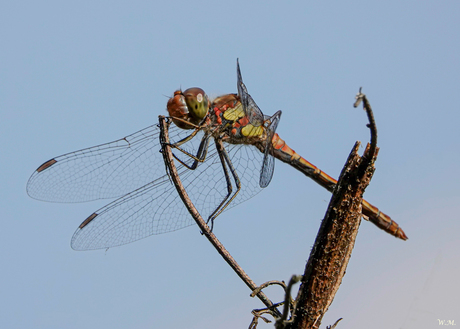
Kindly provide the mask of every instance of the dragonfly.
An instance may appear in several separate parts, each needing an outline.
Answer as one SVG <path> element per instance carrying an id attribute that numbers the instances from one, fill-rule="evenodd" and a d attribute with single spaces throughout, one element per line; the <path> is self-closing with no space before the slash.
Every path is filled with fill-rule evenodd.
<path id="1" fill-rule="evenodd" d="M 331 192 L 337 181 L 300 156 L 283 141 L 276 132 L 281 115 L 281 110 L 270 116 L 264 115 L 248 92 L 242 78 L 240 67 L 237 60 L 237 93 L 223 95 L 211 100 L 202 89 L 197 87 L 175 91 L 167 104 L 168 117 L 172 122 L 168 131 L 179 176 L 191 200 L 200 213 L 212 226 L 215 218 L 223 212 L 251 198 L 269 185 L 274 173 L 275 158 L 292 166 Z M 27 184 L 27 192 L 30 197 L 43 201 L 72 203 L 108 199 L 115 199 L 93 213 L 83 221 L 72 236 L 71 245 L 74 250 L 104 249 L 126 244 L 153 235 L 175 231 L 194 224 L 194 220 L 188 213 L 168 175 L 161 150 L 161 133 L 158 125 L 154 124 L 135 133 L 111 142 L 65 154 L 46 161 L 35 170 Z M 385 231 L 403 240 L 408 238 L 398 224 L 376 207 L 363 199 L 363 216 Z"/>

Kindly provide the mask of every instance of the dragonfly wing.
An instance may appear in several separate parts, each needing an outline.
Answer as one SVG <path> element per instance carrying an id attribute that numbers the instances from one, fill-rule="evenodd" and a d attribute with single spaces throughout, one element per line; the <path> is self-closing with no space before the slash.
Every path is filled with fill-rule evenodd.
<path id="1" fill-rule="evenodd" d="M 239 64 L 239 62 L 237 59 L 237 82 L 238 94 L 240 98 L 245 113 L 248 117 L 251 124 L 255 126 L 259 126 L 263 124 L 264 116 L 262 112 L 253 99 L 249 94 L 245 85 L 243 82 Z"/>
<path id="2" fill-rule="evenodd" d="M 264 188 L 268 186 L 273 176 L 275 161 L 275 157 L 271 154 L 272 144 L 272 139 L 276 131 L 281 115 L 282 111 L 277 111 L 269 120 L 270 124 L 267 128 L 267 139 L 264 152 L 264 157 L 262 167 L 260 173 L 260 179 L 259 183 L 261 188 Z"/>
<path id="3" fill-rule="evenodd" d="M 262 164 L 264 154 L 258 150 L 259 149 L 252 145 L 228 145 L 226 148 L 233 165 L 235 168 L 241 183 L 241 190 L 232 202 L 228 207 L 227 210 L 248 200 L 263 190 L 259 185 L 260 168 L 261 162 Z M 222 180 L 224 184 L 223 177 Z"/>
<path id="4" fill-rule="evenodd" d="M 170 232 L 195 224 L 173 185 L 166 176 L 164 176 L 112 202 L 90 215 L 80 226 L 73 235 L 71 244 L 73 249 L 80 250 L 102 249 L 126 244 L 152 235 Z M 214 143 L 212 142 L 205 162 L 198 165 L 195 170 L 189 170 L 176 161 L 179 175 L 188 195 L 195 206 L 206 221 L 227 194 L 227 187 L 221 163 L 217 154 Z M 250 198 L 262 190 L 257 184 L 258 178 L 257 170 L 263 155 L 256 147 L 245 145 L 226 145 L 233 164 L 242 183 L 241 191 L 226 210 Z M 192 152 L 193 148 L 189 146 Z"/>
<path id="5" fill-rule="evenodd" d="M 45 201 L 60 202 L 84 202 L 99 199 L 120 197 L 164 175 L 165 169 L 159 145 L 159 135 L 160 131 L 157 125 L 152 125 L 133 134 L 112 142 L 62 155 L 46 162 L 33 173 L 27 184 L 27 193 L 33 198 Z M 172 125 L 171 136 L 177 140 L 181 134 L 189 133 Z"/>
<path id="6" fill-rule="evenodd" d="M 167 177 L 167 175 L 110 203 L 92 214 L 81 224 L 72 237 L 71 245 L 74 250 L 87 250 L 107 248 L 123 245 L 152 235 L 165 233 L 177 230 L 193 224 L 193 219 L 189 216 L 185 207 L 178 196 L 176 190 Z"/>

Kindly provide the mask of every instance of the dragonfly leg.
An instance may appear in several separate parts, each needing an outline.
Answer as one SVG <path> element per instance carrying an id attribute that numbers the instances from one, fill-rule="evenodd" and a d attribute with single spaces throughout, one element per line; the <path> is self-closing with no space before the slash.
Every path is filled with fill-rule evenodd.
<path id="1" fill-rule="evenodd" d="M 241 189 L 241 183 L 237 174 L 236 170 L 233 165 L 223 145 L 222 140 L 215 138 L 215 142 L 216 146 L 222 165 L 227 183 L 227 192 L 228 192 L 226 196 L 219 205 L 209 217 L 207 222 L 211 221 L 211 231 L 213 227 L 214 219 L 223 212 L 228 205 L 232 202 L 237 195 Z M 230 197 L 233 190 L 232 185 L 228 171 L 227 166 L 230 170 L 235 181 L 237 189 L 235 193 Z"/>
<path id="2" fill-rule="evenodd" d="M 174 143 L 169 144 L 169 146 L 176 148 L 178 148 L 178 147 L 192 139 L 201 129 L 200 127 L 197 127 L 191 134 L 180 140 Z"/>
<path id="3" fill-rule="evenodd" d="M 194 161 L 190 166 L 176 156 L 177 155 L 173 154 L 174 158 L 187 168 L 192 170 L 196 169 L 196 168 L 200 162 L 204 162 L 206 158 L 209 144 L 209 140 L 211 136 L 210 134 L 205 134 L 202 138 L 196 155 L 194 155 L 173 144 L 169 144 L 169 146 L 173 147 L 180 151 L 191 158 L 195 160 Z"/>
<path id="4" fill-rule="evenodd" d="M 194 136 L 206 126 L 205 123 L 206 120 L 204 118 L 203 121 L 199 124 L 201 125 L 196 125 L 180 118 L 173 117 L 169 117 L 169 119 L 179 120 L 180 121 L 185 123 L 190 126 L 192 127 L 188 129 L 194 129 L 194 130 L 191 134 L 180 140 L 174 143 L 167 144 L 171 147 L 179 149 L 179 145 L 180 146 L 185 143 L 192 139 Z"/>
<path id="5" fill-rule="evenodd" d="M 182 145 L 189 141 L 197 135 L 197 133 L 203 129 L 203 125 L 197 126 L 193 124 L 178 118 L 173 119 L 183 121 L 185 122 L 193 127 L 194 127 L 194 131 L 189 135 L 182 139 L 174 143 L 168 143 L 167 145 L 171 147 L 180 151 L 190 157 L 199 162 L 204 162 L 207 152 L 207 148 L 209 141 L 204 142 L 205 139 L 209 139 L 210 135 L 205 133 L 196 156 L 186 151 L 180 147 Z M 198 163 L 194 163 L 193 168 L 191 168 L 187 165 L 182 162 L 178 157 L 173 154 L 173 155 L 177 160 L 190 169 L 195 169 Z"/>

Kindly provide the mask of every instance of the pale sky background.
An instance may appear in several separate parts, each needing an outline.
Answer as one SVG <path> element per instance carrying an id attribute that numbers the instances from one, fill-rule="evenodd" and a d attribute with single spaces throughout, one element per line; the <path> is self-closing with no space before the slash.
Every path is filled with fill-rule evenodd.
<path id="1" fill-rule="evenodd" d="M 27 179 L 42 162 L 64 153 L 115 140 L 157 122 L 157 116 L 165 113 L 166 99 L 178 88 L 200 86 L 212 96 L 236 91 L 236 57 L 240 59 L 244 81 L 252 96 L 266 115 L 282 109 L 283 113 L 277 132 L 300 154 L 336 178 L 356 140 L 369 141 L 365 114 L 352 106 L 360 85 L 372 104 L 377 122 L 380 149 L 376 173 L 364 197 L 396 220 L 410 237 L 406 242 L 391 237 L 368 222 L 362 223 L 344 281 L 323 321 L 323 328 L 343 316 L 339 328 L 439 328 L 438 318 L 460 324 L 460 194 L 459 190 L 460 102 L 460 2 L 452 1 L 319 2 L 315 1 L 44 1 L 8 1 L 0 6 L 0 93 L 1 169 L 0 328 L 247 328 L 251 320 L 251 309 L 263 307 L 214 250 L 196 226 L 105 251 L 74 252 L 70 247 L 70 237 L 83 219 L 109 201 L 73 204 L 39 202 L 28 197 L 25 190 Z M 277 162 L 272 184 L 254 198 L 226 212 L 216 219 L 215 233 L 256 283 L 289 279 L 292 274 L 301 274 L 329 200 L 329 193 L 287 165 Z M 283 296 L 277 287 L 266 291 L 275 302 Z M 258 328 L 272 328 L 262 322 Z"/>

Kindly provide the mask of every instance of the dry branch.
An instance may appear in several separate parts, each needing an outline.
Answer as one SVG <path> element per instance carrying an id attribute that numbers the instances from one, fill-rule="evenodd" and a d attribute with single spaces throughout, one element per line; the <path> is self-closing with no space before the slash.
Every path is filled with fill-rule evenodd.
<path id="1" fill-rule="evenodd" d="M 362 215 L 362 206 L 363 194 L 371 179 L 374 171 L 374 163 L 378 152 L 377 143 L 377 133 L 375 124 L 369 104 L 363 94 L 359 93 L 357 98 L 364 101 L 364 106 L 370 121 L 368 126 L 371 131 L 371 141 L 361 158 L 358 154 L 359 142 L 355 144 L 341 173 L 338 183 L 335 188 L 325 217 L 320 228 L 313 248 L 306 266 L 302 282 L 296 301 L 296 306 L 293 322 L 286 324 L 286 328 L 296 329 L 305 328 L 319 328 L 323 316 L 329 307 L 340 285 L 353 249 Z"/>

